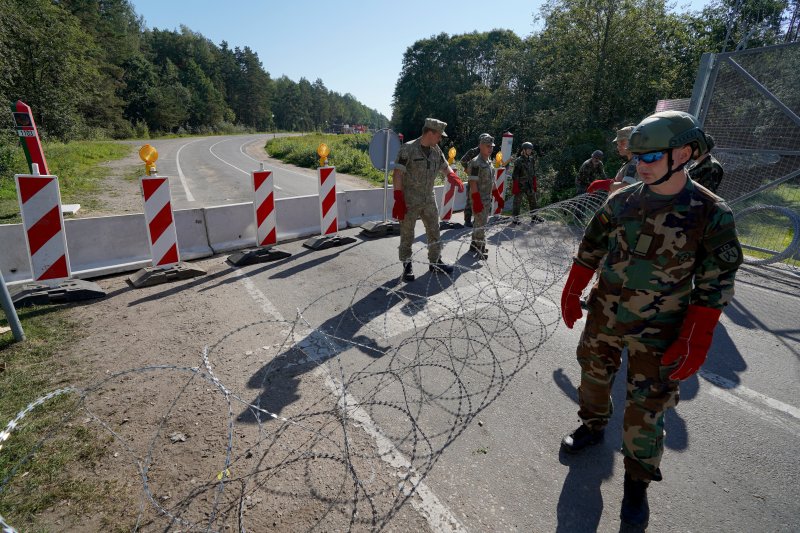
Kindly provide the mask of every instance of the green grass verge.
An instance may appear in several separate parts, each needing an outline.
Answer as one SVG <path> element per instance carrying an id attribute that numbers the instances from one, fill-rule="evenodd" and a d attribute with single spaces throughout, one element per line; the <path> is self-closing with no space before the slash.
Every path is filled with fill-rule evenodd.
<path id="1" fill-rule="evenodd" d="M 760 211 L 743 216 L 737 220 L 737 230 L 741 243 L 747 244 L 761 248 L 781 252 L 787 248 L 794 236 L 793 230 L 787 217 L 774 211 Z M 794 180 L 764 192 L 742 203 L 733 206 L 735 212 L 742 210 L 755 205 L 770 205 L 786 207 L 800 214 L 800 186 Z M 773 254 L 750 249 L 744 249 L 747 255 L 761 259 L 772 257 Z M 792 265 L 799 265 L 800 261 L 796 258 L 788 258 L 782 262 Z"/>
<path id="2" fill-rule="evenodd" d="M 55 509 L 59 515 L 79 517 L 92 513 L 114 513 L 124 499 L 110 482 L 97 482 L 91 474 L 93 465 L 104 455 L 111 437 L 97 432 L 72 418 L 78 399 L 75 394 L 64 394 L 47 401 L 28 414 L 6 442 L 0 444 L 0 486 L 12 472 L 12 468 L 27 457 L 28 461 L 19 466 L 10 482 L 0 488 L 0 512 L 9 523 L 21 531 L 56 531 L 38 522 L 40 515 Z M 71 364 L 66 358 L 66 349 L 80 334 L 79 325 L 66 318 L 64 309 L 49 306 L 21 308 L 19 315 L 27 340 L 17 343 L 10 332 L 0 335 L 0 430 L 31 402 L 64 385 L 62 370 Z M 8 326 L 7 318 L 2 318 L 0 326 Z M 108 531 L 118 527 L 109 522 Z"/>
<path id="3" fill-rule="evenodd" d="M 76 141 L 68 143 L 46 142 L 43 146 L 50 172 L 59 177 L 59 186 L 63 203 L 79 203 L 88 208 L 93 209 L 97 208 L 96 194 L 102 181 L 110 171 L 99 164 L 107 161 L 120 159 L 131 153 L 135 147 L 111 141 Z M 21 219 L 13 175 L 17 173 L 25 173 L 29 172 L 21 147 L 14 152 L 10 172 L 0 176 L 0 224 L 20 223 Z"/>
<path id="4" fill-rule="evenodd" d="M 266 143 L 266 149 L 269 155 L 287 163 L 302 167 L 315 169 L 320 166 L 317 150 L 320 143 L 324 143 L 330 148 L 330 155 L 327 164 L 336 167 L 338 172 L 355 175 L 363 177 L 376 184 L 383 185 L 384 173 L 374 168 L 368 154 L 369 144 L 373 134 L 338 135 L 324 134 L 311 134 L 309 135 L 277 138 L 270 140 Z"/>

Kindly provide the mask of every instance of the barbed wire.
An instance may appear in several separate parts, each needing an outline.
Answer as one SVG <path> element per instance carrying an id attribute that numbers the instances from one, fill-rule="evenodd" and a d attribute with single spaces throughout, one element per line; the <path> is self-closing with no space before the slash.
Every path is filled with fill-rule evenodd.
<path id="1" fill-rule="evenodd" d="M 131 529 L 201 531 L 295 529 L 381 530 L 406 508 L 443 453 L 510 384 L 532 360 L 556 328 L 560 315 L 551 293 L 558 292 L 587 221 L 605 199 L 605 195 L 585 195 L 532 212 L 513 225 L 508 218 L 492 219 L 485 230 L 492 252 L 487 262 L 469 254 L 470 230 L 452 230 L 442 234 L 448 248 L 455 247 L 459 259 L 451 276 L 426 275 L 409 284 L 398 283 L 399 265 L 395 260 L 346 285 L 334 288 L 297 311 L 294 319 L 268 318 L 232 330 L 205 348 L 197 366 L 153 365 L 113 373 L 85 388 L 64 387 L 30 403 L 0 432 L 0 448 L 33 412 L 57 396 L 73 393 L 79 399 L 52 431 L 56 433 L 79 416 L 111 435 L 114 458 L 123 457 L 121 469 L 141 481 L 139 505 L 130 511 Z M 17 472 L 37 457 L 33 450 L 14 465 L 0 484 L 0 493 L 13 490 Z M 377 444 L 366 434 L 379 428 L 387 441 Z M 16 531 L 0 513 L 4 533 Z M 424 248 L 412 260 L 427 265 Z M 36 451 L 54 434 L 47 434 L 36 444 Z M 196 443 L 190 450 L 180 445 L 190 439 Z"/>

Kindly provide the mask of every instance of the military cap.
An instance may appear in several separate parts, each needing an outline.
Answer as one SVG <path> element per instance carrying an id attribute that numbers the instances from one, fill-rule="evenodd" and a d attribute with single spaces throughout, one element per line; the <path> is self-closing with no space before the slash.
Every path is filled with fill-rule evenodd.
<path id="1" fill-rule="evenodd" d="M 596 158 L 601 159 L 604 157 L 604 153 L 600 150 L 595 150 L 591 155 L 592 158 Z"/>
<path id="2" fill-rule="evenodd" d="M 632 132 L 636 128 L 632 124 L 631 126 L 627 126 L 617 130 L 616 136 L 612 142 L 617 142 L 621 140 L 628 140 Z"/>
<path id="3" fill-rule="evenodd" d="M 431 117 L 425 119 L 424 127 L 441 133 L 445 137 L 448 135 L 444 131 L 447 125 L 447 123 Z"/>
<path id="4" fill-rule="evenodd" d="M 479 144 L 486 144 L 488 145 L 495 146 L 494 142 L 493 137 L 487 134 L 484 134 L 480 136 Z"/>

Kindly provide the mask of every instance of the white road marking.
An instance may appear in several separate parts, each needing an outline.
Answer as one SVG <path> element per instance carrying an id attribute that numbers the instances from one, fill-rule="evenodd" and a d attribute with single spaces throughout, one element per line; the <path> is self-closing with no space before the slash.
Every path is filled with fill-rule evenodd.
<path id="1" fill-rule="evenodd" d="M 775 413 L 763 408 L 764 406 L 794 418 L 795 420 L 800 421 L 800 409 L 755 391 L 740 384 L 735 383 L 721 376 L 705 370 L 700 370 L 699 375 L 708 381 L 712 386 L 707 392 L 758 417 L 790 430 L 794 435 L 800 435 L 800 426 L 793 429 L 789 428 L 786 421 L 776 416 Z"/>
<path id="2" fill-rule="evenodd" d="M 178 175 L 180 181 L 182 185 L 185 192 L 186 197 L 189 202 L 194 202 L 195 200 L 188 186 L 187 181 L 182 171 L 179 160 L 180 154 L 184 147 L 199 141 L 203 139 L 196 139 L 185 144 L 181 146 L 178 150 L 176 154 L 176 163 Z"/>
<path id="3" fill-rule="evenodd" d="M 216 143 L 212 145 L 208 149 L 212 156 L 213 156 L 225 164 L 243 173 L 248 176 L 251 176 L 251 173 L 236 166 L 226 161 L 214 153 L 212 149 L 219 144 L 226 142 L 233 139 L 226 139 Z M 282 188 L 276 185 L 273 185 L 274 189 L 279 190 L 283 190 Z M 245 155 L 251 159 L 256 160 L 246 154 Z M 240 149 L 241 152 L 241 146 Z"/>
<path id="4" fill-rule="evenodd" d="M 364 429 L 374 440 L 382 460 L 395 469 L 414 487 L 417 498 L 410 498 L 411 506 L 424 517 L 433 531 L 445 533 L 467 531 L 453 514 L 418 476 L 411 463 L 382 432 L 366 411 L 360 407 L 360 402 L 344 390 L 342 383 L 334 378 L 324 364 L 319 364 L 314 373 L 323 378 L 326 386 L 339 400 L 341 406 L 355 423 Z M 260 305 L 263 312 L 276 320 L 285 321 L 277 309 L 244 271 L 240 280 L 253 300 Z M 314 331 L 306 329 L 305 331 L 297 331 L 298 335 L 307 339 L 315 335 Z M 306 344 L 304 351 L 308 349 Z"/>

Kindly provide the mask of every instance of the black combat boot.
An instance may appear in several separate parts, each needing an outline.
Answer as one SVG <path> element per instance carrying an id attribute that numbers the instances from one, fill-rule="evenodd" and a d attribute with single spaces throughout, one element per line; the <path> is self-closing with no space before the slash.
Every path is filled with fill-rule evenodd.
<path id="1" fill-rule="evenodd" d="M 643 529 L 647 527 L 649 520 L 649 507 L 647 495 L 648 481 L 633 480 L 626 472 L 624 480 L 624 494 L 621 507 L 620 516 L 623 523 Z"/>
<path id="2" fill-rule="evenodd" d="M 564 437 L 561 442 L 561 447 L 566 453 L 575 454 L 582 450 L 588 446 L 597 444 L 603 440 L 604 436 L 604 429 L 597 431 L 592 431 L 586 424 L 582 424 L 579 428 Z"/>
<path id="3" fill-rule="evenodd" d="M 471 241 L 470 247 L 470 251 L 476 253 L 474 254 L 480 255 L 481 253 L 481 248 L 479 244 L 475 241 Z"/>
<path id="4" fill-rule="evenodd" d="M 488 259 L 488 249 L 486 245 L 482 245 L 480 252 L 481 259 L 486 260 Z"/>
<path id="5" fill-rule="evenodd" d="M 413 272 L 412 263 L 409 261 L 403 263 L 403 267 L 402 280 L 405 281 L 411 281 L 415 280 L 415 276 Z"/>
<path id="6" fill-rule="evenodd" d="M 453 266 L 446 264 L 442 262 L 441 257 L 434 262 L 430 263 L 429 270 L 436 274 L 444 273 L 445 274 L 452 274 L 453 270 Z"/>

